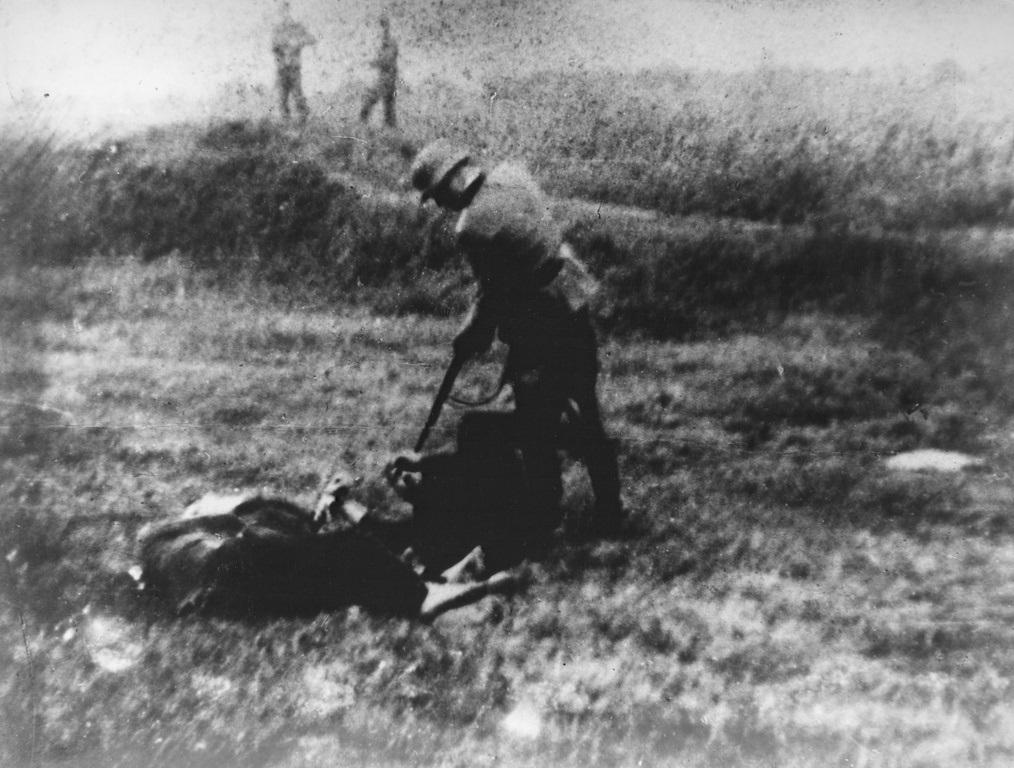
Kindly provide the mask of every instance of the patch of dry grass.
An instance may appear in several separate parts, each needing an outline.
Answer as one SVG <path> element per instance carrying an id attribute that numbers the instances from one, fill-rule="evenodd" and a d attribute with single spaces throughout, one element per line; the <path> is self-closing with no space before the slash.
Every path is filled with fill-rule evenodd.
<path id="1" fill-rule="evenodd" d="M 372 505 L 395 509 L 378 477 L 384 458 L 413 439 L 444 362 L 454 322 L 422 317 L 378 317 L 357 309 L 325 310 L 278 302 L 253 285 L 222 290 L 182 261 L 93 260 L 81 267 L 37 270 L 6 286 L 26 293 L 21 303 L 5 303 L 2 396 L 7 417 L 0 460 L 5 575 L 0 610 L 3 749 L 8 763 L 310 766 L 358 761 L 368 765 L 780 765 L 1007 765 L 1014 751 L 1011 735 L 1011 479 L 1000 471 L 1012 458 L 1009 414 L 994 405 L 968 407 L 961 378 L 928 380 L 917 354 L 881 346 L 856 322 L 814 313 L 795 316 L 775 330 L 689 344 L 612 339 L 603 346 L 602 395 L 610 427 L 621 439 L 625 494 L 641 533 L 623 542 L 560 541 L 530 567 L 530 588 L 514 599 L 495 598 L 425 626 L 373 617 L 355 609 L 301 621 L 229 622 L 171 618 L 133 593 L 124 576 L 138 524 L 172 514 L 207 490 L 262 489 L 307 501 L 333 463 L 343 461 L 368 478 L 363 492 Z M 888 474 L 877 461 L 898 449 L 974 445 L 990 459 L 990 471 L 956 478 Z M 568 514 L 580 514 L 588 495 L 582 472 L 569 471 Z M 907 415 L 901 403 L 914 386 L 929 413 Z M 451 410 L 433 446 L 450 436 Z M 472 376 L 495 378 L 492 362 Z"/>

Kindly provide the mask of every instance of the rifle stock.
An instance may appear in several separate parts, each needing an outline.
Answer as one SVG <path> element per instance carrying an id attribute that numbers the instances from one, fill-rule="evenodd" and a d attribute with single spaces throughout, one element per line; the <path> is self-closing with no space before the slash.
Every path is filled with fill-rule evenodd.
<path id="1" fill-rule="evenodd" d="M 414 451 L 420 453 L 433 427 L 438 420 L 444 405 L 450 395 L 457 377 L 465 363 L 465 359 L 456 355 L 452 359 L 446 371 L 423 428 L 415 444 Z"/>

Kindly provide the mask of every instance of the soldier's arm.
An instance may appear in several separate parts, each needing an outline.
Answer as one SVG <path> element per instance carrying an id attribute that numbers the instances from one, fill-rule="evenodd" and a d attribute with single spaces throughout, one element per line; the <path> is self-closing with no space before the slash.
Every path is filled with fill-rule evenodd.
<path id="1" fill-rule="evenodd" d="M 305 25 L 299 24 L 298 37 L 299 41 L 302 46 L 311 46 L 318 43 L 318 39 L 306 29 Z"/>
<path id="2" fill-rule="evenodd" d="M 487 291 L 481 290 L 463 325 L 453 342 L 454 354 L 465 359 L 471 359 L 484 353 L 491 346 L 497 327 L 496 298 Z"/>

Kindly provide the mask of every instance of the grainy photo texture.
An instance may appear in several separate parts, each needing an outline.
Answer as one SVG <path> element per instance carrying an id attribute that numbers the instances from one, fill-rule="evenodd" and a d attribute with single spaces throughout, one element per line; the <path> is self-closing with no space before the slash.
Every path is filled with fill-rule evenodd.
<path id="1" fill-rule="evenodd" d="M 1014 765 L 1014 3 L 1004 0 L 217 0 L 4 0 L 0 12 L 0 756 L 3 766 L 626 768 L 942 768 Z"/>

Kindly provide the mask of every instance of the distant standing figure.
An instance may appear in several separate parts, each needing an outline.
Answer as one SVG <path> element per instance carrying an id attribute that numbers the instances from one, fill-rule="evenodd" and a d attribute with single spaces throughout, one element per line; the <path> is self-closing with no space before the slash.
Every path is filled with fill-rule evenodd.
<path id="1" fill-rule="evenodd" d="M 290 95 L 299 115 L 300 124 L 305 123 L 309 112 L 301 81 L 301 53 L 303 48 L 317 44 L 317 39 L 307 31 L 303 25 L 293 19 L 289 3 L 284 1 L 281 5 L 281 18 L 272 35 L 272 50 L 276 61 L 280 106 L 283 117 L 287 120 L 291 117 L 289 103 Z"/>
<path id="2" fill-rule="evenodd" d="M 390 32 L 390 22 L 387 15 L 381 15 L 379 19 L 381 30 L 381 41 L 378 53 L 370 65 L 377 69 L 377 81 L 366 93 L 360 115 L 361 121 L 365 123 L 377 102 L 383 100 L 385 124 L 390 127 L 396 127 L 395 104 L 398 70 L 397 62 L 398 56 L 398 47 Z"/>

